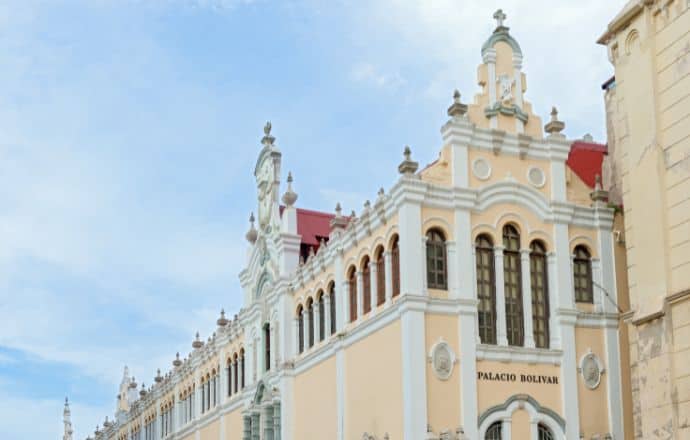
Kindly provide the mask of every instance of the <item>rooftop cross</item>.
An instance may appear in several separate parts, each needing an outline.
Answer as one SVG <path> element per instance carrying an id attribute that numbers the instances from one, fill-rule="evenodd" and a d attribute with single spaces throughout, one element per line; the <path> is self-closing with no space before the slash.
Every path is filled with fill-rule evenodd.
<path id="1" fill-rule="evenodd" d="M 503 11 L 502 9 L 498 9 L 494 14 L 493 17 L 497 22 L 497 28 L 503 28 L 504 26 L 504 22 L 507 18 L 507 16 Z"/>

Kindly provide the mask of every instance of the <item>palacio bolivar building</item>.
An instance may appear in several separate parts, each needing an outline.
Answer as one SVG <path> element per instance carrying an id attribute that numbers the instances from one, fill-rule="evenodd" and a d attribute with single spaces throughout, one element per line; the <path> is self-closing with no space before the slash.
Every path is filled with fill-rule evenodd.
<path id="1" fill-rule="evenodd" d="M 627 294 L 617 288 L 616 268 L 625 268 L 624 251 L 616 242 L 617 215 L 607 204 L 607 195 L 598 182 L 606 147 L 587 140 L 567 140 L 555 107 L 544 123 L 525 99 L 526 84 L 521 47 L 505 25 L 505 15 L 499 10 L 494 17 L 499 23 L 481 48 L 477 96 L 467 105 L 456 91 L 442 127 L 438 160 L 420 168 L 409 148 L 404 148 L 398 180 L 379 192 L 357 213 L 320 213 L 300 207 L 291 176 L 281 169 L 281 154 L 270 123 L 266 125 L 254 172 L 259 200 L 249 227 L 246 265 L 239 274 L 245 305 L 234 317 L 220 316 L 208 339 L 196 337 L 189 354 L 177 354 L 167 372 L 158 371 L 152 387 L 143 388 L 125 370 L 115 414 L 89 438 L 97 440 L 403 440 L 460 439 L 481 440 L 629 439 L 627 356 L 621 350 L 628 338 L 619 324 L 619 304 Z"/>

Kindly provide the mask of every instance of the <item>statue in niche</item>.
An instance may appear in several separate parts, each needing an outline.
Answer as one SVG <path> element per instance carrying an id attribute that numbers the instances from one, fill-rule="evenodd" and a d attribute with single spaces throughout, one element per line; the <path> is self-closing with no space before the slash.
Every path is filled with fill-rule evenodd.
<path id="1" fill-rule="evenodd" d="M 513 99 L 513 88 L 515 81 L 511 79 L 509 75 L 504 74 L 500 75 L 497 81 L 499 85 L 499 97 L 500 101 L 504 104 L 510 104 Z"/>

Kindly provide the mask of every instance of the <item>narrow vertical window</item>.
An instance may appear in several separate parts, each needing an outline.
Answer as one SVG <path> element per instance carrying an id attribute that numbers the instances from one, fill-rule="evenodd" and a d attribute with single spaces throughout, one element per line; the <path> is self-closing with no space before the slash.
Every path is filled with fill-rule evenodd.
<path id="1" fill-rule="evenodd" d="M 309 348 L 313 347 L 314 343 L 314 330 L 316 327 L 314 324 L 314 309 L 312 297 L 307 300 L 307 313 L 308 317 L 307 321 L 308 325 L 308 346 Z"/>
<path id="2" fill-rule="evenodd" d="M 400 293 L 400 260 L 399 243 L 399 239 L 397 235 L 396 235 L 393 240 L 391 251 L 392 279 L 392 297 L 397 297 Z"/>
<path id="3" fill-rule="evenodd" d="M 304 315 L 302 306 L 300 305 L 297 310 L 298 328 L 298 337 L 299 353 L 302 353 L 304 350 Z"/>
<path id="4" fill-rule="evenodd" d="M 227 394 L 229 397 L 232 396 L 232 378 L 231 374 L 232 370 L 231 369 L 231 360 L 229 359 L 228 358 L 226 371 L 227 377 L 227 381 L 228 387 Z"/>
<path id="5" fill-rule="evenodd" d="M 376 265 L 377 271 L 376 275 L 377 297 L 376 305 L 379 306 L 385 303 L 385 289 L 386 285 L 385 272 L 385 262 L 384 251 L 382 247 L 379 247 L 376 253 Z"/>
<path id="6" fill-rule="evenodd" d="M 233 388 L 235 393 L 239 392 L 238 391 L 238 357 L 237 353 L 235 353 L 233 363 Z"/>
<path id="7" fill-rule="evenodd" d="M 490 238 L 485 235 L 480 235 L 475 241 L 477 291 L 478 307 L 478 320 L 480 341 L 484 344 L 496 344 L 496 305 L 495 284 L 494 261 L 493 244 Z"/>
<path id="8" fill-rule="evenodd" d="M 368 313 L 371 309 L 371 282 L 370 265 L 370 261 L 369 257 L 365 257 L 362 263 L 362 268 L 363 308 L 363 312 L 364 314 Z"/>
<path id="9" fill-rule="evenodd" d="M 270 324 L 267 322 L 264 326 L 264 350 L 265 356 L 264 354 L 265 366 L 264 364 L 265 371 L 270 371 L 271 361 L 270 343 L 271 337 Z"/>
<path id="10" fill-rule="evenodd" d="M 330 303 L 330 333 L 335 335 L 336 329 L 336 303 L 335 288 L 335 284 L 332 282 L 329 287 Z"/>
<path id="11" fill-rule="evenodd" d="M 357 318 L 357 290 L 356 269 L 352 266 L 348 274 L 349 296 L 349 308 L 350 322 L 354 322 Z"/>
<path id="12" fill-rule="evenodd" d="M 240 385 L 241 389 L 244 389 L 245 385 L 245 353 L 243 347 L 240 351 Z"/>
<path id="13" fill-rule="evenodd" d="M 511 225 L 506 225 L 503 229 L 504 261 L 504 287 L 506 319 L 506 325 L 508 344 L 515 346 L 522 346 L 524 338 L 521 270 L 520 241 L 520 236 L 516 228 Z"/>
<path id="14" fill-rule="evenodd" d="M 546 251 L 542 243 L 535 241 L 530 246 L 530 264 L 532 304 L 533 330 L 534 341 L 537 348 L 549 348 L 549 299 L 547 273 Z"/>
<path id="15" fill-rule="evenodd" d="M 575 248 L 573 264 L 575 298 L 576 302 L 593 303 L 593 289 L 592 276 L 591 255 L 585 246 L 580 245 Z"/>
<path id="16" fill-rule="evenodd" d="M 427 240 L 426 245 L 427 277 L 427 287 L 433 289 L 447 289 L 447 273 L 445 237 L 438 229 L 431 229 L 426 235 Z"/>
<path id="17" fill-rule="evenodd" d="M 318 301 L 319 321 L 318 326 L 319 330 L 318 339 L 319 341 L 323 341 L 325 336 L 325 311 L 324 296 L 324 292 L 320 291 L 318 294 Z"/>

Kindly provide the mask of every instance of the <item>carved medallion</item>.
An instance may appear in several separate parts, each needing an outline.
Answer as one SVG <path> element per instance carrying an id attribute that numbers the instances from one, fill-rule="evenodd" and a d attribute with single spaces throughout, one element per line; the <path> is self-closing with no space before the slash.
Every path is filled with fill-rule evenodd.
<path id="1" fill-rule="evenodd" d="M 579 369 L 584 381 L 586 387 L 592 390 L 598 387 L 601 381 L 601 375 L 605 371 L 599 358 L 590 350 L 581 360 Z"/>
<path id="2" fill-rule="evenodd" d="M 546 181 L 546 177 L 544 172 L 541 168 L 535 167 L 531 167 L 528 171 L 527 176 L 530 183 L 537 188 L 541 188 L 545 185 Z"/>
<path id="3" fill-rule="evenodd" d="M 478 179 L 483 180 L 487 180 L 491 175 L 491 167 L 488 161 L 482 158 L 478 158 L 473 161 L 472 168 L 473 173 Z"/>
<path id="4" fill-rule="evenodd" d="M 455 362 L 457 361 L 454 353 L 450 347 L 445 341 L 441 340 L 431 348 L 430 359 L 434 372 L 439 379 L 444 380 L 449 379 L 453 371 Z"/>

